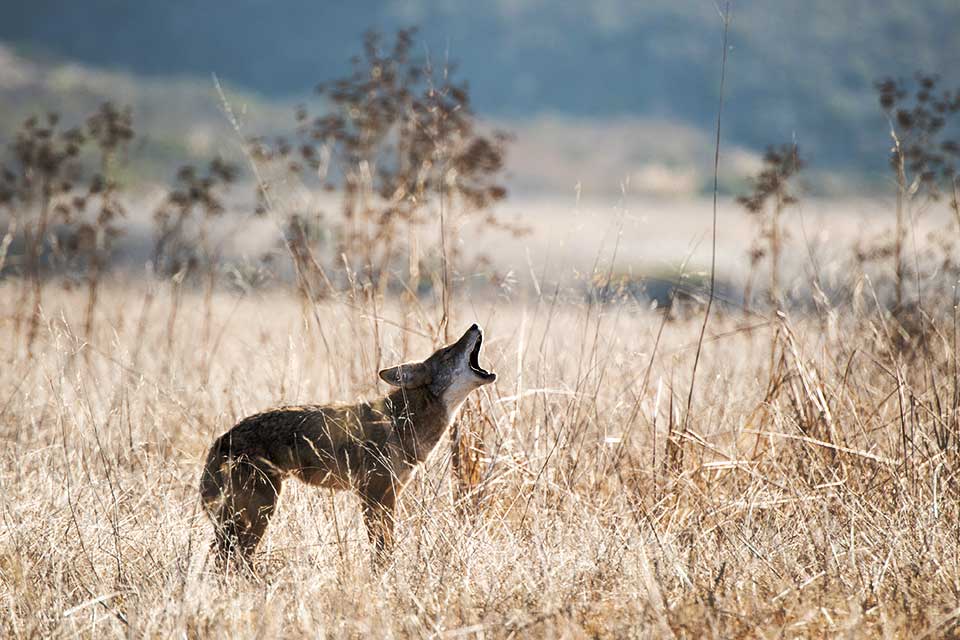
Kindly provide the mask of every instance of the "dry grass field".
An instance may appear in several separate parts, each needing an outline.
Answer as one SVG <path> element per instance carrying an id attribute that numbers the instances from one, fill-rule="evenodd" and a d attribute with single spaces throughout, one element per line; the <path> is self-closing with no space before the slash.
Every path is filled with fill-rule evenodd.
<path id="1" fill-rule="evenodd" d="M 902 331 L 864 287 L 852 306 L 802 315 L 745 316 L 722 311 L 711 320 L 687 405 L 702 310 L 672 322 L 635 304 L 601 305 L 544 295 L 528 300 L 455 299 L 451 336 L 477 320 L 488 335 L 481 361 L 500 378 L 469 401 L 458 424 L 477 467 L 466 494 L 453 501 L 450 447 L 441 445 L 402 498 L 397 547 L 388 566 L 374 569 L 356 497 L 289 483 L 251 575 L 217 573 L 208 552 L 213 529 L 200 508 L 196 486 L 207 446 L 239 418 L 276 404 L 355 400 L 385 391 L 376 368 L 430 353 L 435 329 L 417 307 L 341 297 L 308 309 L 290 292 L 215 293 L 208 321 L 202 293 L 186 289 L 171 333 L 169 284 L 160 284 L 148 306 L 143 282 L 104 284 L 94 336 L 81 336 L 85 295 L 49 283 L 44 294 L 43 319 L 31 357 L 15 320 L 20 283 L 10 279 L 0 286 L 0 637 L 687 637 L 940 637 L 954 633 L 960 616 L 960 519 L 958 515 L 958 384 L 955 325 L 947 301 L 919 334 Z"/>
<path id="2" fill-rule="evenodd" d="M 0 638 L 362 638 L 631 638 L 960 637 L 960 101 L 937 73 L 878 76 L 872 84 L 885 127 L 854 132 L 864 141 L 876 135 L 877 162 L 864 167 L 862 200 L 819 199 L 847 181 L 813 146 L 773 139 L 763 154 L 726 141 L 725 119 L 747 117 L 752 141 L 770 113 L 741 100 L 725 110 L 731 3 L 716 6 L 724 31 L 719 66 L 716 135 L 665 121 L 604 120 L 601 127 L 558 118 L 528 122 L 516 165 L 507 161 L 514 135 L 477 118 L 457 64 L 432 58 L 411 29 L 366 34 L 346 76 L 324 79 L 285 125 L 212 79 L 224 134 L 206 133 L 184 86 L 161 82 L 128 105 L 107 98 L 81 118 L 55 89 L 13 77 L 17 109 L 36 111 L 0 147 Z M 444 439 L 400 497 L 393 552 L 375 563 L 357 495 L 289 483 L 251 566 L 218 566 L 211 551 L 214 530 L 199 502 L 200 469 L 214 440 L 246 416 L 281 405 L 357 402 L 386 392 L 379 369 L 426 356 L 476 321 L 485 331 L 480 364 L 498 377 L 472 394 Z M 191 105 L 192 134 L 163 150 L 163 121 Z M 165 183 L 146 180 L 135 154 L 150 148 L 155 168 L 176 156 Z M 859 97 L 824 97 L 834 111 L 848 110 Z M 792 114 L 793 88 L 776 96 L 777 108 Z M 692 101 L 669 72 L 668 92 Z"/>

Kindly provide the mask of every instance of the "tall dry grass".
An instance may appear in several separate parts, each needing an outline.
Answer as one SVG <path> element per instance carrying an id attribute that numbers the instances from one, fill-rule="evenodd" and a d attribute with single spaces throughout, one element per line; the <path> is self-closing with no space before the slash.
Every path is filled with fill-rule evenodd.
<path id="1" fill-rule="evenodd" d="M 599 306 L 544 294 L 530 301 L 454 300 L 458 324 L 479 320 L 487 334 L 483 359 L 500 378 L 466 405 L 460 425 L 482 437 L 480 481 L 458 506 L 450 497 L 450 448 L 440 446 L 402 499 L 396 552 L 383 572 L 374 571 L 355 497 L 289 483 L 259 554 L 256 577 L 218 574 L 208 554 L 213 530 L 200 509 L 196 486 L 206 446 L 240 417 L 275 404 L 353 400 L 377 393 L 376 367 L 430 352 L 429 328 L 411 309 L 356 300 L 328 300 L 307 314 L 294 293 L 213 294 L 210 331 L 204 333 L 205 293 L 161 285 L 145 308 L 143 284 L 114 282 L 101 289 L 95 335 L 81 338 L 85 296 L 49 285 L 32 359 L 8 312 L 0 320 L 0 514 L 0 636 L 292 637 L 527 637 L 940 636 L 953 633 L 960 615 L 957 332 L 948 308 L 925 325 L 925 341 L 898 332 L 894 319 L 872 302 L 867 286 L 852 308 L 760 321 L 722 312 L 711 321 L 699 363 L 691 415 L 683 415 L 701 318 L 670 322 L 633 304 Z M 0 284 L 0 309 L 15 309 L 19 288 Z M 174 335 L 168 335 L 169 308 L 180 297 Z"/>

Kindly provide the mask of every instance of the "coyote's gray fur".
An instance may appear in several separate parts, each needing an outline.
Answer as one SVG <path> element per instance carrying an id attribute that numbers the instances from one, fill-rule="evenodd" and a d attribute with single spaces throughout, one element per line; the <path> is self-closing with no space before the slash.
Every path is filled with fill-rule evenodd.
<path id="1" fill-rule="evenodd" d="M 248 561 L 262 537 L 274 511 L 284 480 L 291 476 L 312 485 L 356 490 L 362 499 L 368 533 L 379 554 L 392 544 L 393 514 L 397 498 L 418 464 L 434 449 L 470 392 L 497 379 L 495 374 L 481 368 L 478 361 L 483 332 L 473 324 L 458 341 L 435 352 L 427 360 L 399 365 L 379 372 L 381 379 L 398 388 L 384 398 L 351 406 L 291 406 L 274 409 L 244 419 L 215 441 L 209 452 L 200 483 L 200 495 L 217 531 L 215 545 L 221 560 L 236 555 Z"/>

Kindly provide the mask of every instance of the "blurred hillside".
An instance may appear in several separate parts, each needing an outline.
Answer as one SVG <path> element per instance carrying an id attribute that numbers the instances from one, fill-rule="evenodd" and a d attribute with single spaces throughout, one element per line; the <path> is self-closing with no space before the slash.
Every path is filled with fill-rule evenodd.
<path id="1" fill-rule="evenodd" d="M 389 30 L 401 25 L 420 24 L 426 48 L 432 55 L 460 60 L 463 77 L 470 80 L 478 112 L 500 119 L 526 119 L 548 112 L 571 118 L 654 118 L 710 131 L 715 111 L 719 67 L 720 23 L 714 2 L 597 0 L 586 4 L 528 0 L 474 3 L 463 0 L 367 0 L 355 3 L 320 3 L 309 0 L 289 0 L 280 5 L 259 0 L 237 0 L 228 4 L 185 2 L 122 3 L 111 0 L 21 2 L 1 0 L 0 38 L 30 55 L 43 54 L 154 77 L 219 75 L 227 81 L 277 99 L 300 99 L 320 80 L 343 73 L 366 28 Z M 755 148 L 796 137 L 815 165 L 860 173 L 882 170 L 887 142 L 871 84 L 883 75 L 908 75 L 917 70 L 940 73 L 950 85 L 960 84 L 960 41 L 954 35 L 960 20 L 960 4 L 953 0 L 848 0 L 840 3 L 827 0 L 738 0 L 734 5 L 726 130 L 731 143 Z"/>
<path id="2" fill-rule="evenodd" d="M 237 158 L 240 154 L 236 136 L 224 115 L 211 77 L 187 77 L 145 78 L 118 71 L 106 71 L 83 64 L 46 58 L 33 59 L 16 53 L 8 47 L 0 45 L 0 102 L 4 106 L 0 124 L 0 141 L 5 144 L 11 141 L 24 119 L 33 114 L 55 112 L 61 115 L 67 127 L 78 125 L 105 100 L 132 107 L 137 139 L 124 165 L 133 178 L 166 181 L 180 164 L 206 158 L 218 153 Z M 252 94 L 229 88 L 229 97 L 239 108 L 251 131 L 270 130 L 270 123 L 289 118 L 289 107 L 275 105 Z"/>
<path id="3" fill-rule="evenodd" d="M 9 143 L 26 117 L 53 111 L 60 114 L 68 126 L 79 124 L 105 100 L 131 106 L 138 137 L 123 164 L 129 182 L 167 182 L 180 165 L 220 154 L 246 167 L 239 145 L 240 138 L 255 135 L 288 135 L 294 130 L 294 114 L 298 99 L 268 98 L 229 84 L 224 87 L 229 104 L 242 129 L 239 137 L 226 115 L 212 76 L 137 76 L 125 71 L 108 71 L 86 64 L 45 57 L 28 57 L 0 44 L 0 101 L 5 107 L 0 120 L 0 142 Z M 515 136 L 508 155 L 507 184 L 513 194 L 552 194 L 617 197 L 624 185 L 630 192 L 658 196 L 687 196 L 706 190 L 711 184 L 712 135 L 685 123 L 653 117 L 618 117 L 604 120 L 573 116 L 543 114 L 529 118 L 507 119 L 482 118 L 484 125 L 507 130 Z M 744 148 L 725 149 L 725 187 L 729 190 L 757 168 L 757 156 Z"/>
<path id="4" fill-rule="evenodd" d="M 131 152 L 130 172 L 165 181 L 178 164 L 217 153 L 238 158 L 237 137 L 224 117 L 210 74 L 221 77 L 249 135 L 285 134 L 293 129 L 293 106 L 308 99 L 316 82 L 343 75 L 360 49 L 362 33 L 370 27 L 388 31 L 403 25 L 420 24 L 419 48 L 434 59 L 458 61 L 460 77 L 469 81 L 475 109 L 488 124 L 512 131 L 517 138 L 509 157 L 508 186 L 515 192 L 617 195 L 625 182 L 630 190 L 650 195 L 697 194 L 709 189 L 719 68 L 721 22 L 713 2 L 677 3 L 661 0 L 639 3 L 611 0 L 577 4 L 531 0 L 477 4 L 458 0 L 376 0 L 346 4 L 290 0 L 281 6 L 256 0 L 236 0 L 227 8 L 209 3 L 120 3 L 104 0 L 76 3 L 54 0 L 29 4 L 0 0 L 0 102 L 0 134 L 6 140 L 27 113 L 54 110 L 73 121 L 107 99 L 133 106 L 140 142 Z M 851 0 L 847 2 L 739 0 L 734 5 L 724 127 L 724 158 L 721 187 L 729 193 L 741 190 L 743 177 L 756 168 L 756 156 L 767 144 L 796 140 L 809 161 L 808 184 L 819 194 L 852 193 L 886 177 L 887 128 L 872 83 L 884 75 L 908 76 L 918 69 L 944 75 L 945 86 L 960 86 L 960 44 L 951 31 L 960 21 L 960 3 L 946 0 L 922 0 L 905 5 L 894 0 Z"/>

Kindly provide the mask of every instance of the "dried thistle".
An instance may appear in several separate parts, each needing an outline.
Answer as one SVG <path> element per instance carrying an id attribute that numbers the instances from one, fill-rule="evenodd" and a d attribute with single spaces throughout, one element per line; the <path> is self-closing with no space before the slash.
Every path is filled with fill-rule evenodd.
<path id="1" fill-rule="evenodd" d="M 752 181 L 752 191 L 746 195 L 738 197 L 737 201 L 756 222 L 758 229 L 758 235 L 748 253 L 752 272 L 765 257 L 769 257 L 771 265 L 770 299 L 773 304 L 778 304 L 781 300 L 779 268 L 783 242 L 788 238 L 786 231 L 782 228 L 781 219 L 784 210 L 797 202 L 797 198 L 791 191 L 793 181 L 806 164 L 801 158 L 796 143 L 768 147 L 763 159 L 763 168 Z M 749 306 L 750 283 L 744 295 Z M 754 279 L 751 271 L 750 282 Z"/>
<path id="2" fill-rule="evenodd" d="M 15 323 L 18 334 L 25 316 L 31 289 L 33 302 L 28 326 L 27 348 L 30 352 L 38 330 L 42 304 L 42 286 L 48 254 L 56 244 L 51 225 L 58 218 L 70 210 L 70 195 L 83 172 L 79 158 L 87 137 L 80 128 L 62 128 L 58 113 L 49 113 L 45 116 L 32 116 L 24 122 L 10 147 L 11 161 L 0 170 L 0 207 L 5 208 L 24 239 L 24 254 L 13 262 L 24 278 Z"/>
<path id="3" fill-rule="evenodd" d="M 206 242 L 207 223 L 225 212 L 224 197 L 226 190 L 236 181 L 239 172 L 237 166 L 217 157 L 209 162 L 205 170 L 201 173 L 194 165 L 184 165 L 177 170 L 172 190 L 154 214 L 154 222 L 157 232 L 154 253 L 154 268 L 156 273 L 175 274 L 185 270 L 189 273 L 204 259 L 209 263 L 211 259 Z"/>
<path id="4" fill-rule="evenodd" d="M 894 281 L 894 310 L 904 309 L 904 286 L 910 270 L 904 258 L 907 228 L 906 223 L 906 208 L 914 201 L 936 201 L 945 190 L 951 197 L 951 207 L 960 219 L 960 204 L 957 200 L 956 177 L 956 164 L 960 156 L 960 143 L 952 136 L 957 134 L 957 115 L 960 111 L 960 90 L 943 90 L 939 88 L 940 77 L 917 72 L 911 81 L 888 78 L 881 79 L 875 83 L 879 104 L 888 118 L 892 143 L 888 159 L 897 189 L 896 216 L 892 237 L 881 242 L 881 246 L 858 251 L 858 258 L 864 261 L 887 257 L 893 261 Z"/>
<path id="5" fill-rule="evenodd" d="M 402 227 L 411 228 L 437 218 L 439 206 L 454 207 L 458 213 L 467 215 L 486 209 L 506 196 L 506 190 L 497 180 L 503 169 L 507 135 L 497 131 L 489 135 L 478 132 L 467 85 L 456 80 L 454 64 L 437 72 L 429 61 L 413 55 L 415 29 L 400 30 L 389 45 L 378 32 L 366 33 L 362 55 L 352 59 L 353 69 L 347 76 L 320 84 L 316 92 L 327 99 L 327 109 L 316 116 L 304 105 L 295 111 L 296 139 L 253 140 L 255 158 L 277 164 L 298 177 L 341 192 L 341 217 L 336 254 L 362 259 L 360 267 L 373 280 L 383 285 L 391 264 L 403 262 L 399 246 Z M 501 227 L 496 217 L 488 213 L 480 220 L 484 227 Z M 411 269 L 409 286 L 415 291 L 419 286 Z M 512 232 L 521 229 L 501 225 Z"/>

